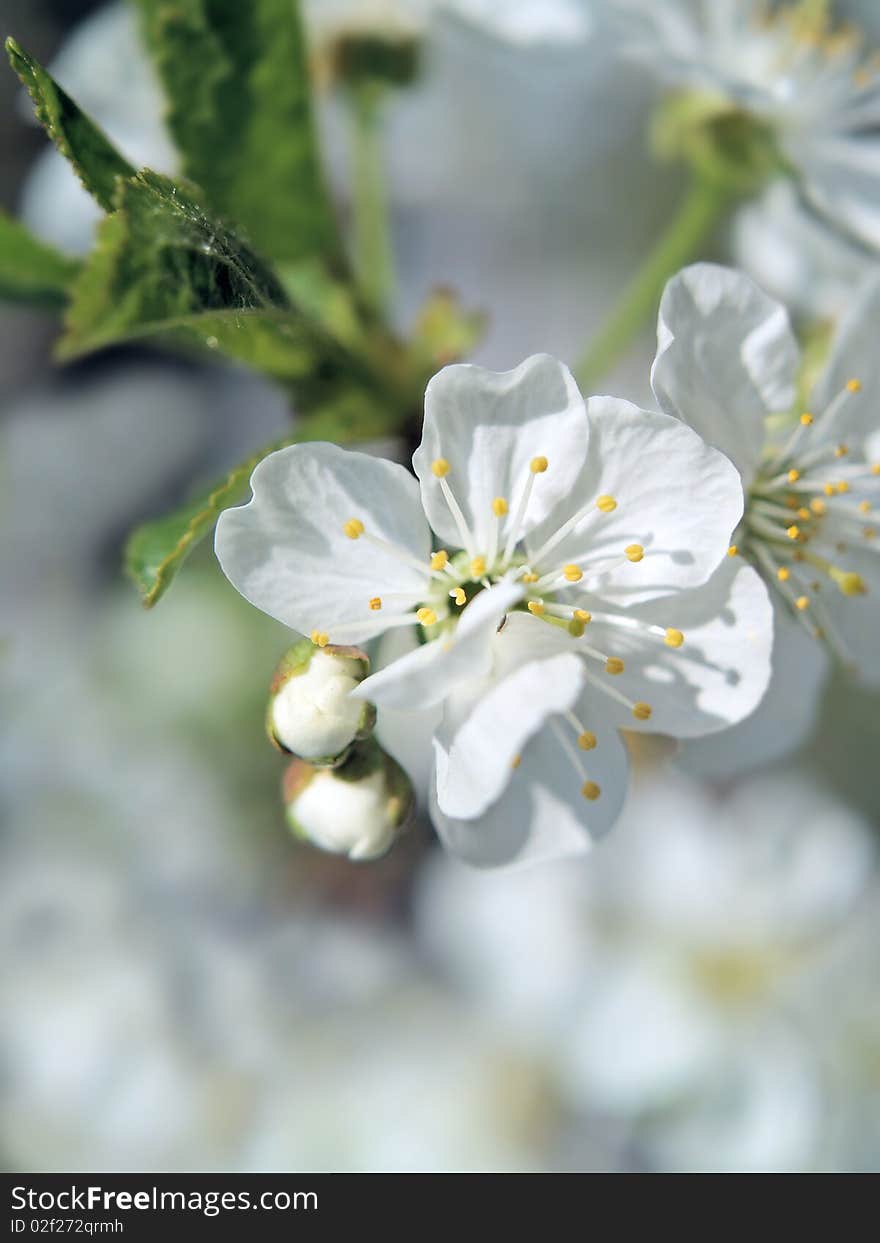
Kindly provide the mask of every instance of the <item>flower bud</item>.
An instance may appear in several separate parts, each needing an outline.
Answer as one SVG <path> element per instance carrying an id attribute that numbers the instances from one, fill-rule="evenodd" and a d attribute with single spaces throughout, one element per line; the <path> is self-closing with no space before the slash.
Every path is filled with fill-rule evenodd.
<path id="1" fill-rule="evenodd" d="M 375 709 L 372 705 L 350 697 L 350 693 L 369 672 L 369 659 L 358 648 L 331 646 L 318 648 L 310 640 L 303 640 L 291 648 L 282 659 L 272 680 L 266 722 L 268 737 L 278 749 L 320 766 L 332 766 L 344 762 L 353 743 L 368 736 L 375 722 Z"/>
<path id="2" fill-rule="evenodd" d="M 294 760 L 285 771 L 282 788 L 288 824 L 295 835 L 326 851 L 345 855 L 354 860 L 373 860 L 386 853 L 405 825 L 412 811 L 414 800 L 412 786 L 405 772 L 372 738 L 356 745 L 347 761 L 336 769 L 319 768 L 300 760 Z"/>

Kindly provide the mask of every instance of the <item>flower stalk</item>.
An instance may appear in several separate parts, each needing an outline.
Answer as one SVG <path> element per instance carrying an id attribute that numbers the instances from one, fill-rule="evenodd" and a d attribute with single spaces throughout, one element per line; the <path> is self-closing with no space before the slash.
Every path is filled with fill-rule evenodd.
<path id="1" fill-rule="evenodd" d="M 723 217 L 735 194 L 731 185 L 721 180 L 696 174 L 690 188 L 675 217 L 626 287 L 614 308 L 574 370 L 580 386 L 584 392 L 595 391 L 596 384 L 612 367 L 658 307 L 662 291 L 668 279 L 697 254 L 701 244 Z"/>
<path id="2" fill-rule="evenodd" d="M 353 84 L 345 93 L 350 122 L 352 171 L 352 241 L 355 272 L 362 294 L 371 308 L 382 317 L 387 315 L 396 287 L 394 260 L 391 236 L 382 133 L 382 122 L 385 88 L 380 82 L 367 80 Z"/>

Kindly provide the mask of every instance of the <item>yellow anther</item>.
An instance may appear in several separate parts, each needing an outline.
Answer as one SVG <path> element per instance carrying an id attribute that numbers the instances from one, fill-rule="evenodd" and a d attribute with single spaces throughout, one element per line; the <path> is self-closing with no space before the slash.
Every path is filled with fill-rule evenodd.
<path id="1" fill-rule="evenodd" d="M 861 391 L 862 387 L 861 381 L 855 378 L 853 378 L 847 381 L 846 386 L 847 390 L 851 393 L 857 393 Z"/>
<path id="2" fill-rule="evenodd" d="M 817 497 L 810 501 L 810 509 L 815 516 L 821 517 L 826 513 L 827 509 L 826 502 L 821 498 Z"/>
<path id="3" fill-rule="evenodd" d="M 364 524 L 358 518 L 352 518 L 344 523 L 343 530 L 345 534 L 349 539 L 356 540 L 364 533 Z"/>
<path id="4" fill-rule="evenodd" d="M 323 648 L 328 644 L 329 638 L 327 633 L 316 630 L 311 631 L 311 641 L 317 646 Z"/>
<path id="5" fill-rule="evenodd" d="M 473 578 L 477 579 L 483 577 L 486 572 L 486 559 L 482 556 L 477 556 L 470 561 L 470 572 Z"/>
<path id="6" fill-rule="evenodd" d="M 811 512 L 809 508 L 805 507 L 799 507 L 797 511 L 797 515 L 801 520 L 808 521 L 811 516 Z"/>
<path id="7" fill-rule="evenodd" d="M 591 731 L 585 731 L 577 737 L 577 744 L 579 748 L 585 751 L 589 751 L 595 749 L 597 745 L 597 739 L 595 734 Z"/>
<path id="8" fill-rule="evenodd" d="M 673 628 L 667 628 L 665 635 L 665 644 L 673 648 L 680 648 L 684 642 L 684 635 L 680 630 Z"/>
<path id="9" fill-rule="evenodd" d="M 583 571 L 576 565 L 572 564 L 568 564 L 563 567 L 563 575 L 568 582 L 574 583 L 580 581 L 583 577 Z"/>
<path id="10" fill-rule="evenodd" d="M 579 638 L 583 636 L 585 629 L 585 624 L 574 618 L 569 621 L 567 628 L 568 632 L 572 637 Z"/>
<path id="11" fill-rule="evenodd" d="M 586 610 L 580 609 L 575 609 L 573 613 L 573 619 L 579 621 L 585 625 L 590 623 L 592 620 L 592 614 Z"/>
<path id="12" fill-rule="evenodd" d="M 463 607 L 467 602 L 467 597 L 465 591 L 460 587 L 456 587 L 449 593 L 454 602 L 459 607 Z"/>
<path id="13" fill-rule="evenodd" d="M 863 529 L 863 535 L 865 539 L 871 541 L 877 538 L 877 527 L 868 526 Z"/>
<path id="14" fill-rule="evenodd" d="M 529 601 L 527 604 L 527 609 L 533 616 L 540 617 L 544 615 L 545 611 L 545 605 L 539 601 Z"/>
<path id="15" fill-rule="evenodd" d="M 644 558 L 644 549 L 642 545 L 638 544 L 631 544 L 625 548 L 624 552 L 628 560 L 633 563 L 638 563 Z"/>
<path id="16" fill-rule="evenodd" d="M 443 478 L 448 475 L 450 468 L 449 462 L 444 458 L 441 457 L 434 460 L 431 465 L 431 470 L 434 476 L 438 478 Z"/>
<path id="17" fill-rule="evenodd" d="M 861 513 L 868 513 L 872 510 L 872 505 L 870 501 L 866 500 L 862 500 L 858 505 L 858 508 Z"/>
<path id="18" fill-rule="evenodd" d="M 866 594 L 867 588 L 863 579 L 858 573 L 836 570 L 832 570 L 831 575 L 840 590 L 844 595 L 849 597 Z"/>
<path id="19" fill-rule="evenodd" d="M 787 473 L 787 478 L 790 483 L 796 483 L 801 477 L 801 473 L 797 468 L 792 468 Z"/>
<path id="20" fill-rule="evenodd" d="M 838 481 L 835 486 L 835 489 L 838 494 L 845 494 L 849 492 L 850 486 L 847 481 Z"/>
<path id="21" fill-rule="evenodd" d="M 871 474 L 875 476 L 880 476 L 880 463 L 876 463 L 871 465 Z"/>
<path id="22" fill-rule="evenodd" d="M 516 755 L 511 762 L 511 766 L 514 770 L 518 768 L 522 761 L 522 755 Z"/>
<path id="23" fill-rule="evenodd" d="M 835 488 L 833 484 L 827 483 L 823 485 L 823 491 L 826 496 L 833 496 L 835 492 Z"/>
<path id="24" fill-rule="evenodd" d="M 785 503 L 786 507 L 792 510 L 797 510 L 800 506 L 799 498 L 794 494 L 788 494 L 785 498 Z"/>
<path id="25" fill-rule="evenodd" d="M 437 616 L 433 609 L 426 607 L 421 607 L 416 612 L 416 618 L 420 625 L 427 627 L 434 625 L 437 621 Z"/>
<path id="26" fill-rule="evenodd" d="M 540 455 L 533 458 L 530 463 L 530 469 L 533 474 L 543 473 L 547 471 L 549 464 L 547 457 L 542 455 Z"/>
<path id="27" fill-rule="evenodd" d="M 605 669 L 608 674 L 613 675 L 618 675 L 624 672 L 625 666 L 623 659 L 615 657 L 611 657 L 606 660 Z"/>
<path id="28" fill-rule="evenodd" d="M 795 523 L 787 528 L 786 533 L 789 539 L 795 541 L 799 539 L 801 535 L 800 529 Z"/>
<path id="29" fill-rule="evenodd" d="M 433 553 L 430 560 L 430 569 L 437 571 L 441 571 L 445 569 L 448 563 L 449 558 L 446 550 L 440 550 Z"/>
<path id="30" fill-rule="evenodd" d="M 808 412 L 805 412 L 800 415 L 800 422 L 802 426 L 808 426 L 812 425 L 814 418 L 812 414 Z"/>
<path id="31" fill-rule="evenodd" d="M 650 719 L 652 714 L 652 709 L 650 705 L 644 702 L 640 701 L 633 704 L 632 713 L 634 718 L 640 721 L 646 721 Z"/>
<path id="32" fill-rule="evenodd" d="M 537 582 L 539 578 L 539 575 L 533 572 L 526 572 L 522 577 L 522 581 L 527 584 L 531 584 Z"/>
<path id="33" fill-rule="evenodd" d="M 796 608 L 800 611 L 808 610 L 810 602 L 808 596 L 799 596 L 795 602 Z"/>
<path id="34" fill-rule="evenodd" d="M 840 458 L 845 457 L 849 452 L 849 447 L 844 444 L 839 444 L 835 449 L 835 457 Z"/>
<path id="35" fill-rule="evenodd" d="M 613 496 L 606 494 L 598 496 L 596 503 L 596 507 L 603 513 L 609 513 L 614 511 L 617 507 L 617 502 Z"/>
<path id="36" fill-rule="evenodd" d="M 380 597 L 372 597 L 369 602 L 369 608 L 373 611 L 377 611 L 381 610 L 382 606 L 382 601 Z"/>
<path id="37" fill-rule="evenodd" d="M 586 781 L 582 787 L 581 793 L 584 798 L 590 801 L 594 801 L 598 799 L 601 793 L 601 789 L 598 784 L 592 781 Z"/>
<path id="38" fill-rule="evenodd" d="M 786 582 L 790 577 L 790 570 L 788 567 L 782 566 L 777 569 L 777 578 L 782 582 Z"/>
<path id="39" fill-rule="evenodd" d="M 496 517 L 502 517 L 508 513 L 508 503 L 504 497 L 495 497 L 492 502 L 492 510 Z"/>
<path id="40" fill-rule="evenodd" d="M 737 556 L 739 551 L 737 544 L 732 544 L 728 549 L 728 556 L 733 557 Z"/>

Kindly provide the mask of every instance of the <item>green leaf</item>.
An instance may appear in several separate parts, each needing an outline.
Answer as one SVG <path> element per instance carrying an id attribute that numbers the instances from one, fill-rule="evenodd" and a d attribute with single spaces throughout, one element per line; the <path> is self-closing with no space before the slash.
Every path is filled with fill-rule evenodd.
<path id="1" fill-rule="evenodd" d="M 242 225 L 257 248 L 275 260 L 292 262 L 315 255 L 337 257 L 340 250 L 335 221 L 323 181 L 314 134 L 306 46 L 295 0 L 137 0 L 169 103 L 167 122 L 184 159 L 184 172 L 204 190 L 211 208 Z"/>
<path id="2" fill-rule="evenodd" d="M 118 184 L 115 211 L 100 224 L 96 246 L 75 287 L 67 321 L 67 333 L 60 346 L 61 358 L 70 358 L 135 335 L 147 335 L 204 314 L 288 308 L 288 298 L 274 276 L 250 250 L 225 227 L 205 214 L 194 197 L 165 177 L 146 170 Z"/>
<path id="3" fill-rule="evenodd" d="M 188 556 L 213 529 L 221 512 L 243 497 L 254 468 L 270 452 L 293 443 L 329 439 L 342 443 L 367 440 L 387 432 L 385 412 L 358 399 L 351 399 L 310 416 L 302 422 L 296 434 L 268 446 L 234 468 L 222 479 L 197 499 L 158 519 L 138 527 L 129 538 L 125 552 L 125 570 L 138 587 L 145 607 L 152 608 L 165 593 Z"/>
<path id="4" fill-rule="evenodd" d="M 99 227 L 97 244 L 75 285 L 57 355 L 65 362 L 117 342 L 159 337 L 185 347 L 222 353 L 280 381 L 293 392 L 302 410 L 324 402 L 348 386 L 376 387 L 368 368 L 319 322 L 293 305 L 275 275 L 226 227 L 209 217 L 184 187 L 146 169 L 117 187 L 117 208 Z"/>
<path id="5" fill-rule="evenodd" d="M 69 288 L 79 271 L 80 263 L 38 240 L 21 224 L 0 211 L 0 298 L 51 307 L 60 307 L 66 302 Z"/>
<path id="6" fill-rule="evenodd" d="M 98 127 L 58 85 L 47 71 L 11 38 L 6 39 L 6 49 L 12 66 L 27 90 L 35 107 L 37 117 L 62 154 L 69 160 L 84 186 L 95 198 L 105 211 L 112 210 L 115 185 L 118 177 L 131 177 L 136 171 L 117 150 Z"/>

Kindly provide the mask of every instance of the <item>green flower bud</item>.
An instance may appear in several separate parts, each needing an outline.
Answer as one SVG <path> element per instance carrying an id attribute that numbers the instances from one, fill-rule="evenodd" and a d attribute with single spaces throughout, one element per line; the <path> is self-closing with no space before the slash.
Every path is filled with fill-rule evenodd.
<path id="1" fill-rule="evenodd" d="M 779 148 L 773 128 L 746 110 L 737 107 L 724 98 L 707 93 L 686 91 L 671 95 L 658 109 L 653 120 L 652 137 L 654 150 L 663 159 L 683 159 L 690 163 L 703 178 L 724 184 L 735 194 L 752 195 L 758 192 L 775 177 L 788 174 L 790 170 Z"/>
<path id="2" fill-rule="evenodd" d="M 396 31 L 390 28 L 383 32 L 357 31 L 353 30 L 340 34 L 330 45 L 328 56 L 328 75 L 333 82 L 349 87 L 380 86 L 404 88 L 413 84 L 419 76 L 422 57 L 422 41 L 418 35 L 405 30 Z"/>
<path id="3" fill-rule="evenodd" d="M 373 705 L 351 697 L 350 693 L 369 673 L 369 659 L 358 648 L 334 646 L 316 647 L 310 640 L 302 640 L 291 648 L 282 659 L 272 680 L 266 720 L 267 732 L 271 742 L 281 751 L 294 755 L 318 766 L 334 766 L 344 761 L 354 743 L 369 736 L 375 723 L 376 712 Z"/>
<path id="4" fill-rule="evenodd" d="M 384 855 L 405 826 L 414 806 L 413 788 L 405 772 L 372 738 L 356 745 L 347 761 L 336 769 L 321 768 L 296 759 L 285 770 L 282 788 L 287 821 L 294 835 L 328 852 L 347 855 L 352 860 L 372 860 Z"/>

